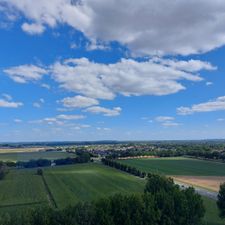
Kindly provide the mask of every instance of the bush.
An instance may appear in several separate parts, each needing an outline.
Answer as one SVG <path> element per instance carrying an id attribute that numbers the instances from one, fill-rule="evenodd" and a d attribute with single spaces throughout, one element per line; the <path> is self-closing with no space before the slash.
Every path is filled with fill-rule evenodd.
<path id="1" fill-rule="evenodd" d="M 17 167 L 26 168 L 30 168 L 41 167 L 50 166 L 51 164 L 51 160 L 43 159 L 40 159 L 36 160 L 31 160 L 27 162 L 21 161 L 19 161 L 16 163 Z"/>
<path id="2" fill-rule="evenodd" d="M 37 168 L 37 175 L 38 175 L 42 176 L 43 174 L 43 170 L 39 168 L 38 170 Z"/>
<path id="3" fill-rule="evenodd" d="M 0 162 L 0 180 L 4 179 L 4 178 L 8 171 L 6 165 L 2 162 Z"/>

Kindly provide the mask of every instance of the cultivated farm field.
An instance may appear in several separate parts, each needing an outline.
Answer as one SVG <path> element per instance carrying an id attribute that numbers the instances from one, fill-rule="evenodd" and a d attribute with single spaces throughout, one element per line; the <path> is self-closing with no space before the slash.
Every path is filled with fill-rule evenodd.
<path id="1" fill-rule="evenodd" d="M 118 193 L 143 192 L 145 183 L 145 180 L 119 171 L 113 168 L 107 167 L 103 165 L 95 163 L 89 164 L 81 164 L 70 166 L 63 166 L 52 168 L 47 168 L 44 170 L 44 174 L 47 183 L 56 202 L 58 207 L 62 208 L 70 204 L 74 204 L 80 201 L 88 201 L 111 195 Z"/>
<path id="2" fill-rule="evenodd" d="M 89 163 L 85 164 L 82 164 L 44 168 L 44 179 L 40 176 L 36 175 L 37 169 L 11 169 L 4 179 L 0 181 L 0 212 L 14 212 L 18 210 L 26 210 L 27 207 L 36 207 L 48 205 L 54 207 L 49 192 L 58 208 L 63 208 L 69 205 L 73 205 L 81 201 L 89 201 L 112 195 L 116 193 L 137 193 L 143 192 L 145 184 L 145 180 L 104 165 L 97 163 Z M 204 203 L 206 210 L 205 222 L 209 225 L 221 225 L 225 222 L 218 218 L 218 212 L 215 201 L 203 197 Z M 46 185 L 44 182 L 45 179 Z"/>
<path id="3" fill-rule="evenodd" d="M 36 175 L 36 170 L 30 169 L 25 170 L 21 169 L 20 170 L 12 169 L 6 176 L 3 180 L 0 181 L 0 210 L 5 207 L 9 208 L 11 207 L 15 208 L 24 206 L 28 205 L 32 206 L 37 205 L 47 204 L 48 200 L 44 185 L 41 176 Z"/>
<path id="4" fill-rule="evenodd" d="M 82 164 L 67 166 L 61 166 L 43 169 L 47 188 L 41 176 L 36 175 L 37 169 L 11 169 L 4 179 L 0 181 L 0 213 L 7 210 L 12 211 L 26 207 L 34 207 L 48 204 L 52 206 L 51 198 L 48 191 L 49 190 L 58 208 L 63 208 L 69 205 L 73 205 L 81 201 L 89 201 L 118 193 L 143 192 L 145 183 L 145 180 L 133 176 L 119 171 L 118 170 L 99 164 L 90 163 L 86 164 Z"/>
<path id="5" fill-rule="evenodd" d="M 179 157 L 173 157 L 169 158 L 161 158 L 139 159 L 135 159 L 119 160 L 120 163 L 122 163 L 135 167 L 141 171 L 157 173 L 165 175 L 171 175 L 194 176 L 225 176 L 225 163 L 216 162 L 189 158 Z"/>

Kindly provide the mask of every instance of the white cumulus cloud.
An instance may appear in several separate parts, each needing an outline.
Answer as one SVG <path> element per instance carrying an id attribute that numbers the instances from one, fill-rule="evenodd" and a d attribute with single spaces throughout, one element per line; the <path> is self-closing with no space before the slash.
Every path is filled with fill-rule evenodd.
<path id="1" fill-rule="evenodd" d="M 137 54 L 157 55 L 162 54 L 177 54 L 186 55 L 198 53 L 203 53 L 225 45 L 225 27 L 224 23 L 225 17 L 225 0 L 219 0 L 214 1 L 210 0 L 181 0 L 177 1 L 159 0 L 155 1 L 143 0 L 136 1 L 124 0 L 81 0 L 77 1 L 65 0 L 56 0 L 52 1 L 40 0 L 36 1 L 30 0 L 1 0 L 9 7 L 4 12 L 8 14 L 13 11 L 19 12 L 26 17 L 30 24 L 23 25 L 23 29 L 29 33 L 39 33 L 44 31 L 44 27 L 55 27 L 62 24 L 66 24 L 81 31 L 91 40 L 101 40 L 105 42 L 117 41 L 126 46 L 133 52 Z M 40 27 L 33 28 L 35 25 Z"/>
<path id="2" fill-rule="evenodd" d="M 204 69 L 213 69 L 212 65 L 206 62 L 197 61 L 196 63 L 200 64 L 197 69 L 194 60 L 185 62 L 187 63 L 183 66 L 173 66 L 161 64 L 161 62 L 154 62 L 151 60 L 140 62 L 130 59 L 123 59 L 116 63 L 108 65 L 89 61 L 87 58 L 82 58 L 78 59 L 69 59 L 62 62 L 57 62 L 52 65 L 50 71 L 53 79 L 60 84 L 60 86 L 67 90 L 82 94 L 88 97 L 100 99 L 114 99 L 117 94 L 121 94 L 125 96 L 158 95 L 166 95 L 178 92 L 185 89 L 185 87 L 181 82 L 181 80 L 187 80 L 197 82 L 203 79 L 196 73 Z M 188 72 L 192 70 L 196 72 Z M 175 63 L 179 64 L 176 60 Z"/>
<path id="3" fill-rule="evenodd" d="M 5 69 L 4 72 L 15 81 L 22 83 L 41 79 L 44 74 L 48 74 L 60 87 L 68 91 L 78 94 L 77 96 L 64 98 L 60 102 L 67 108 L 71 107 L 78 108 L 87 107 L 100 104 L 97 99 L 113 100 L 117 95 L 130 96 L 155 95 L 157 96 L 173 94 L 186 89 L 182 81 L 187 81 L 198 82 L 204 80 L 198 73 L 203 70 L 213 70 L 217 68 L 207 62 L 198 60 L 178 61 L 174 59 L 167 60 L 158 58 L 154 58 L 146 61 L 137 61 L 133 59 L 121 59 L 118 63 L 106 64 L 93 62 L 86 58 L 72 58 L 61 61 L 57 61 L 51 65 L 45 67 L 47 69 L 33 65 L 21 65 Z"/>
<path id="4" fill-rule="evenodd" d="M 44 32 L 45 28 L 44 26 L 40 24 L 32 23 L 33 24 L 24 23 L 22 26 L 22 30 L 32 35 L 36 34 L 40 34 Z"/>
<path id="5" fill-rule="evenodd" d="M 193 106 L 189 107 L 181 107 L 177 108 L 177 113 L 181 115 L 189 115 L 195 113 L 203 112 L 207 112 L 220 111 L 225 110 L 225 96 L 220 96 L 222 97 L 219 97 L 214 100 L 213 100 L 206 102 L 198 104 L 194 104 Z"/>

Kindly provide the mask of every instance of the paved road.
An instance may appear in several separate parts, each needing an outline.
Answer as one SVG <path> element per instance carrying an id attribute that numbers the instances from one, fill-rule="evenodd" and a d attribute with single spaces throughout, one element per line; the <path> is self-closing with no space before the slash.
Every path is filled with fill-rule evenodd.
<path id="1" fill-rule="evenodd" d="M 203 188 L 198 187 L 194 187 L 196 192 L 201 195 L 209 198 L 215 200 L 217 200 L 217 194 L 219 193 L 211 191 L 210 191 Z M 192 187 L 191 185 L 185 184 L 174 180 L 174 182 L 180 186 L 180 187 L 186 189 L 184 188 Z"/>

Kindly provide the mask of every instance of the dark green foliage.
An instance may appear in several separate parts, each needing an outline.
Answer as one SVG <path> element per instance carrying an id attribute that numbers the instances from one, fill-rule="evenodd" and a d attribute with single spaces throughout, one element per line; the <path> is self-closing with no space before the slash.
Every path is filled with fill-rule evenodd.
<path id="1" fill-rule="evenodd" d="M 77 162 L 76 158 L 69 158 L 71 157 L 63 159 L 58 159 L 54 160 L 54 163 L 57 165 L 68 165 L 77 163 Z"/>
<path id="2" fill-rule="evenodd" d="M 82 163 L 86 163 L 90 161 L 90 154 L 87 152 L 81 151 L 83 152 L 80 152 L 78 153 L 76 158 L 72 158 L 68 157 L 70 158 L 60 159 L 54 160 L 54 163 L 57 165 L 66 165 L 73 164 Z"/>
<path id="3" fill-rule="evenodd" d="M 220 189 L 219 191 L 217 205 L 219 209 L 220 213 L 220 217 L 223 218 L 225 218 L 225 183 L 224 183 L 220 185 Z"/>
<path id="4" fill-rule="evenodd" d="M 2 162 L 0 162 L 0 180 L 4 179 L 5 176 L 8 171 L 6 165 Z"/>
<path id="5" fill-rule="evenodd" d="M 38 170 L 37 168 L 37 175 L 38 175 L 42 176 L 43 174 L 43 170 L 39 168 Z"/>
<path id="6" fill-rule="evenodd" d="M 122 164 L 116 161 L 110 159 L 102 158 L 102 163 L 108 166 L 113 167 L 115 168 L 131 174 L 139 177 L 144 178 L 146 175 L 146 173 L 139 170 L 134 167 L 128 166 L 124 164 Z"/>
<path id="7" fill-rule="evenodd" d="M 127 225 L 200 225 L 202 216 L 197 207 L 203 208 L 198 203 L 195 198 L 191 197 L 192 204 L 188 206 L 190 195 L 186 195 L 185 192 L 178 193 L 178 196 L 173 195 L 169 195 L 164 192 L 160 192 L 155 195 L 148 193 L 141 195 L 123 195 L 119 194 L 109 198 L 102 199 L 96 202 L 88 203 L 80 203 L 73 207 L 69 207 L 60 211 L 55 211 L 52 209 L 48 208 L 32 210 L 27 210 L 26 213 L 20 214 L 16 216 L 5 216 L 0 221 L 5 225 L 51 225 Z M 192 207 L 194 203 L 194 209 Z M 178 200 L 179 195 L 179 202 Z"/>
<path id="8" fill-rule="evenodd" d="M 76 152 L 77 158 L 76 158 L 78 163 L 85 163 L 90 161 L 90 153 L 82 150 L 77 150 Z"/>
<path id="9" fill-rule="evenodd" d="M 90 161 L 90 154 L 86 152 L 82 151 L 80 151 L 77 156 L 78 157 L 73 158 L 69 157 L 61 159 L 56 159 L 53 161 L 55 164 L 56 165 L 67 165 L 79 163 L 86 163 Z M 51 166 L 52 162 L 51 160 L 45 159 L 36 159 L 38 160 L 22 161 L 18 161 L 16 164 L 17 167 L 22 168 L 29 168 L 44 167 Z M 13 165 L 11 162 L 10 165 L 11 163 L 13 167 Z"/>
<path id="10" fill-rule="evenodd" d="M 174 183 L 172 179 L 170 178 L 166 178 L 166 177 L 155 174 L 148 174 L 148 181 L 145 188 L 145 193 L 148 192 L 153 194 L 157 193 L 161 191 L 169 192 L 173 191 L 173 190 L 178 188 Z"/>
<path id="11" fill-rule="evenodd" d="M 205 210 L 203 206 L 203 202 L 200 196 L 196 194 L 193 188 L 188 188 L 184 190 L 180 190 L 178 186 L 174 184 L 172 179 L 157 175 L 152 175 L 152 174 L 148 176 L 148 179 L 145 190 L 146 195 L 148 193 L 152 194 L 155 201 L 155 205 L 160 211 L 161 216 L 161 220 L 160 224 L 170 224 L 189 225 L 196 224 L 194 225 L 200 224 L 205 212 Z"/>
<path id="12" fill-rule="evenodd" d="M 6 164 L 5 165 L 8 167 L 16 167 L 16 162 L 8 161 L 4 163 Z"/>
<path id="13" fill-rule="evenodd" d="M 43 159 L 39 159 L 37 160 L 31 160 L 27 162 L 19 161 L 16 163 L 17 167 L 22 168 L 30 168 L 41 167 L 50 166 L 51 164 L 51 160 Z"/>

